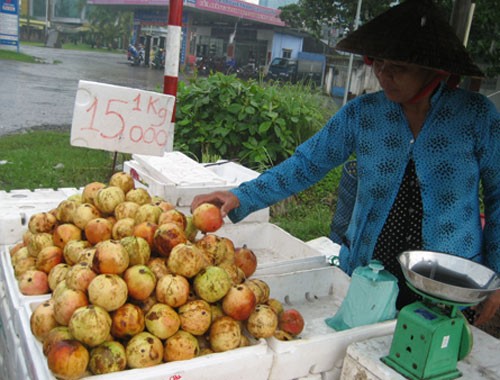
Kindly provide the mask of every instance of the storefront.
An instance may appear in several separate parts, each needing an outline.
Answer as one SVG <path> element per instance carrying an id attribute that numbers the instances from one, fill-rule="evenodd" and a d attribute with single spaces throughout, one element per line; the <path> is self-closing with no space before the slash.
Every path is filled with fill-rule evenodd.
<path id="1" fill-rule="evenodd" d="M 225 63 L 233 58 L 238 66 L 253 64 L 260 66 L 267 65 L 276 54 L 273 48 L 276 32 L 285 33 L 287 29 L 279 17 L 279 10 L 236 0 L 184 0 L 182 26 L 181 65 L 208 58 Z M 133 42 L 137 44 L 143 44 L 147 50 L 157 46 L 163 48 L 168 16 L 168 0 L 89 0 L 87 4 L 98 5 L 110 5 L 127 7 L 134 12 L 134 31 Z M 294 36 L 294 45 L 301 46 L 302 36 Z"/>

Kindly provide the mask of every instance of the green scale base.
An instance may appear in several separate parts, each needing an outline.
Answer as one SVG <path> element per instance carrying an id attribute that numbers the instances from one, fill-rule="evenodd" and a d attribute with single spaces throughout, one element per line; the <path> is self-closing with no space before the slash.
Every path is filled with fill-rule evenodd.
<path id="1" fill-rule="evenodd" d="M 442 380 L 455 379 L 461 376 L 461 372 L 457 368 L 457 362 L 467 355 L 472 347 L 472 336 L 467 322 L 461 312 L 457 312 L 458 305 L 453 305 L 446 310 L 431 303 L 419 301 L 404 307 L 399 313 L 391 347 L 389 354 L 381 359 L 386 365 L 391 367 L 404 376 L 412 380 Z"/>

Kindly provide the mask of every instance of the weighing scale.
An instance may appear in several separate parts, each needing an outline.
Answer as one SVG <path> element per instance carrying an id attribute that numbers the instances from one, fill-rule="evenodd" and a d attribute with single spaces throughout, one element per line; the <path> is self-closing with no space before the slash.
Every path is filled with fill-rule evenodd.
<path id="1" fill-rule="evenodd" d="M 495 272 L 484 266 L 466 259 L 448 254 L 428 251 L 405 251 L 398 258 L 409 288 L 422 296 L 422 300 L 403 307 L 397 316 L 397 322 L 389 354 L 381 359 L 384 363 L 411 380 L 444 380 L 455 379 L 461 376 L 461 372 L 457 369 L 457 362 L 465 358 L 472 349 L 473 340 L 468 322 L 460 310 L 465 307 L 476 305 L 488 297 L 490 293 L 500 288 L 500 279 Z"/>

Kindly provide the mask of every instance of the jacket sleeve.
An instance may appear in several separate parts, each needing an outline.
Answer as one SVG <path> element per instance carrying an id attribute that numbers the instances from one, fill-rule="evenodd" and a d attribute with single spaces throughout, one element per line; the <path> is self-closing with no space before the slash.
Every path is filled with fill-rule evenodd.
<path id="1" fill-rule="evenodd" d="M 482 114 L 485 119 L 485 128 L 481 137 L 480 154 L 480 161 L 481 179 L 483 187 L 483 196 L 485 215 L 485 223 L 483 239 L 483 260 L 485 265 L 499 273 L 500 271 L 500 115 L 492 103 L 486 99 L 484 108 Z"/>
<path id="2" fill-rule="evenodd" d="M 253 180 L 245 182 L 231 191 L 239 198 L 240 206 L 229 213 L 229 218 L 235 223 L 243 219 L 252 212 L 268 207 L 280 201 L 309 187 L 322 179 L 330 170 L 343 163 L 353 151 L 354 143 L 352 122 L 348 123 L 349 114 L 353 112 L 354 105 L 348 105 L 335 114 L 321 130 L 297 148 L 294 154 L 278 165 L 264 172 Z"/>

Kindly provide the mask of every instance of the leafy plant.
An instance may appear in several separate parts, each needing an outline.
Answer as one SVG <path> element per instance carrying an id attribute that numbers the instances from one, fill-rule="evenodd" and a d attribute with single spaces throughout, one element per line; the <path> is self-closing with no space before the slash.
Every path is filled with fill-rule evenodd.
<path id="1" fill-rule="evenodd" d="M 242 81 L 235 76 L 216 73 L 206 77 L 195 77 L 188 83 L 180 82 L 177 94 L 178 104 L 176 115 L 175 148 L 180 151 L 190 152 L 199 157 L 215 155 L 239 161 L 248 167 L 262 169 L 280 162 L 292 154 L 296 146 L 308 138 L 323 126 L 327 118 L 324 112 L 325 97 L 310 87 L 301 85 L 279 84 L 264 85 L 256 81 Z"/>

